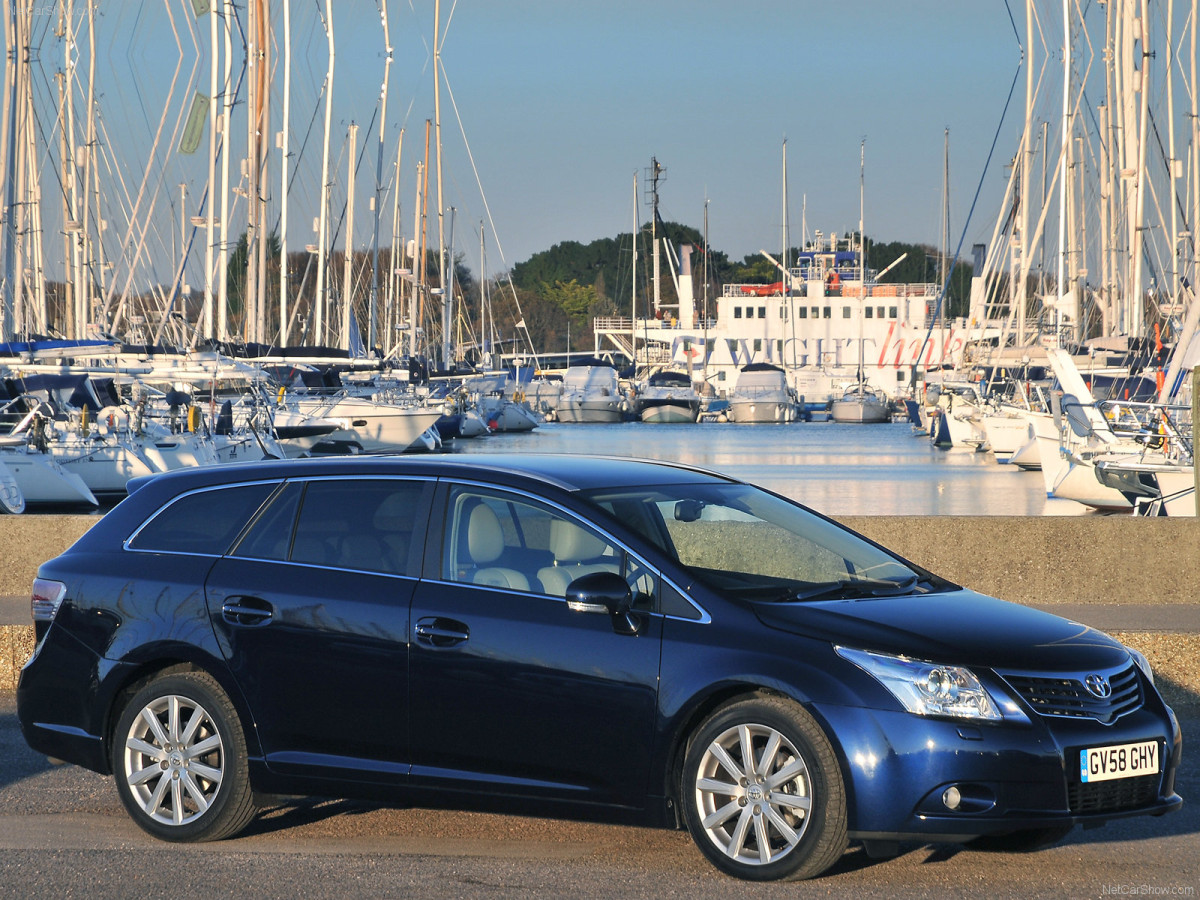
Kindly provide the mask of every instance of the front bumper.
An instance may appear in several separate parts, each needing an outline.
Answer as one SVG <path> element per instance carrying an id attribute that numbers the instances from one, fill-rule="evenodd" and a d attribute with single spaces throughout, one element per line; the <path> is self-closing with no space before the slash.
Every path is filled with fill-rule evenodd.
<path id="1" fill-rule="evenodd" d="M 976 836 L 1071 825 L 1096 826 L 1114 819 L 1167 813 L 1179 808 L 1183 801 L 1175 792 L 1175 775 L 1181 759 L 1182 739 L 1176 718 L 1154 693 L 1141 708 L 1106 726 L 1091 720 L 1050 720 L 1031 713 L 1029 723 L 1007 721 L 992 725 L 917 716 L 903 712 L 841 707 L 817 709 L 838 741 L 846 783 L 851 837 L 864 840 L 957 841 Z M 1079 750 L 1152 740 L 1158 742 L 1161 762 L 1158 773 L 1089 784 L 1080 783 Z M 956 788 L 960 801 L 954 810 L 942 799 L 950 787 Z"/>

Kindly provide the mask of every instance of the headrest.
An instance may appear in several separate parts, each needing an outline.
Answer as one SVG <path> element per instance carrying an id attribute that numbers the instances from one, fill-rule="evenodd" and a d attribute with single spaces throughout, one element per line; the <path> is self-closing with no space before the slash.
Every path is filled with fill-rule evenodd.
<path id="1" fill-rule="evenodd" d="M 576 562 L 597 557 L 603 553 L 607 546 L 604 540 L 569 521 L 561 519 L 556 519 L 551 522 L 550 535 L 550 548 L 556 562 Z"/>
<path id="2" fill-rule="evenodd" d="M 413 519 L 412 510 L 407 492 L 397 492 L 386 497 L 376 510 L 373 517 L 373 525 L 376 530 L 387 532 L 408 531 L 413 531 Z"/>
<path id="3" fill-rule="evenodd" d="M 504 552 L 504 539 L 499 520 L 492 508 L 480 504 L 474 508 L 470 514 L 467 539 L 469 556 L 476 565 L 486 565 L 496 560 Z"/>

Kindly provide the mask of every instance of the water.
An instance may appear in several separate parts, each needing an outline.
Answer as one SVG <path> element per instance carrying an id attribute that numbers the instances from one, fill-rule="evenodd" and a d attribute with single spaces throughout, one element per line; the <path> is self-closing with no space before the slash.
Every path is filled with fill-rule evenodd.
<path id="1" fill-rule="evenodd" d="M 503 434 L 457 442 L 458 453 L 507 452 L 589 453 L 676 461 L 716 470 L 768 488 L 831 516 L 888 515 L 979 515 L 1012 516 L 1073 515 L 1087 511 L 1077 503 L 1046 498 L 1041 474 L 997 463 L 991 454 L 964 449 L 934 449 L 927 437 L 914 435 L 908 423 L 861 425 L 822 422 L 782 425 L 745 425 L 709 423 L 690 425 L 654 425 L 634 422 L 604 425 L 549 423 L 529 433 Z"/>

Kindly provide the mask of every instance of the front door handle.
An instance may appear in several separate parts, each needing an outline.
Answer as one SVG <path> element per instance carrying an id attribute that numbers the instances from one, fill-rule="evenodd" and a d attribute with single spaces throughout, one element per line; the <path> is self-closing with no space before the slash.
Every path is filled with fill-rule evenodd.
<path id="1" fill-rule="evenodd" d="M 417 621 L 414 630 L 416 639 L 419 643 L 438 648 L 454 646 L 466 642 L 470 636 L 469 629 L 465 624 L 455 620 L 436 617 L 425 617 Z"/>

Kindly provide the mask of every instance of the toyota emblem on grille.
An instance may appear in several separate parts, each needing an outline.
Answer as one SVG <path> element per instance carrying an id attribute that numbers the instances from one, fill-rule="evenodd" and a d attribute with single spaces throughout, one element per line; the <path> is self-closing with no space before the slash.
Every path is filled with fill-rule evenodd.
<path id="1" fill-rule="evenodd" d="M 1112 688 L 1107 678 L 1098 674 L 1090 674 L 1085 679 L 1084 683 L 1087 690 L 1090 694 L 1099 699 L 1105 699 L 1111 696 Z"/>

